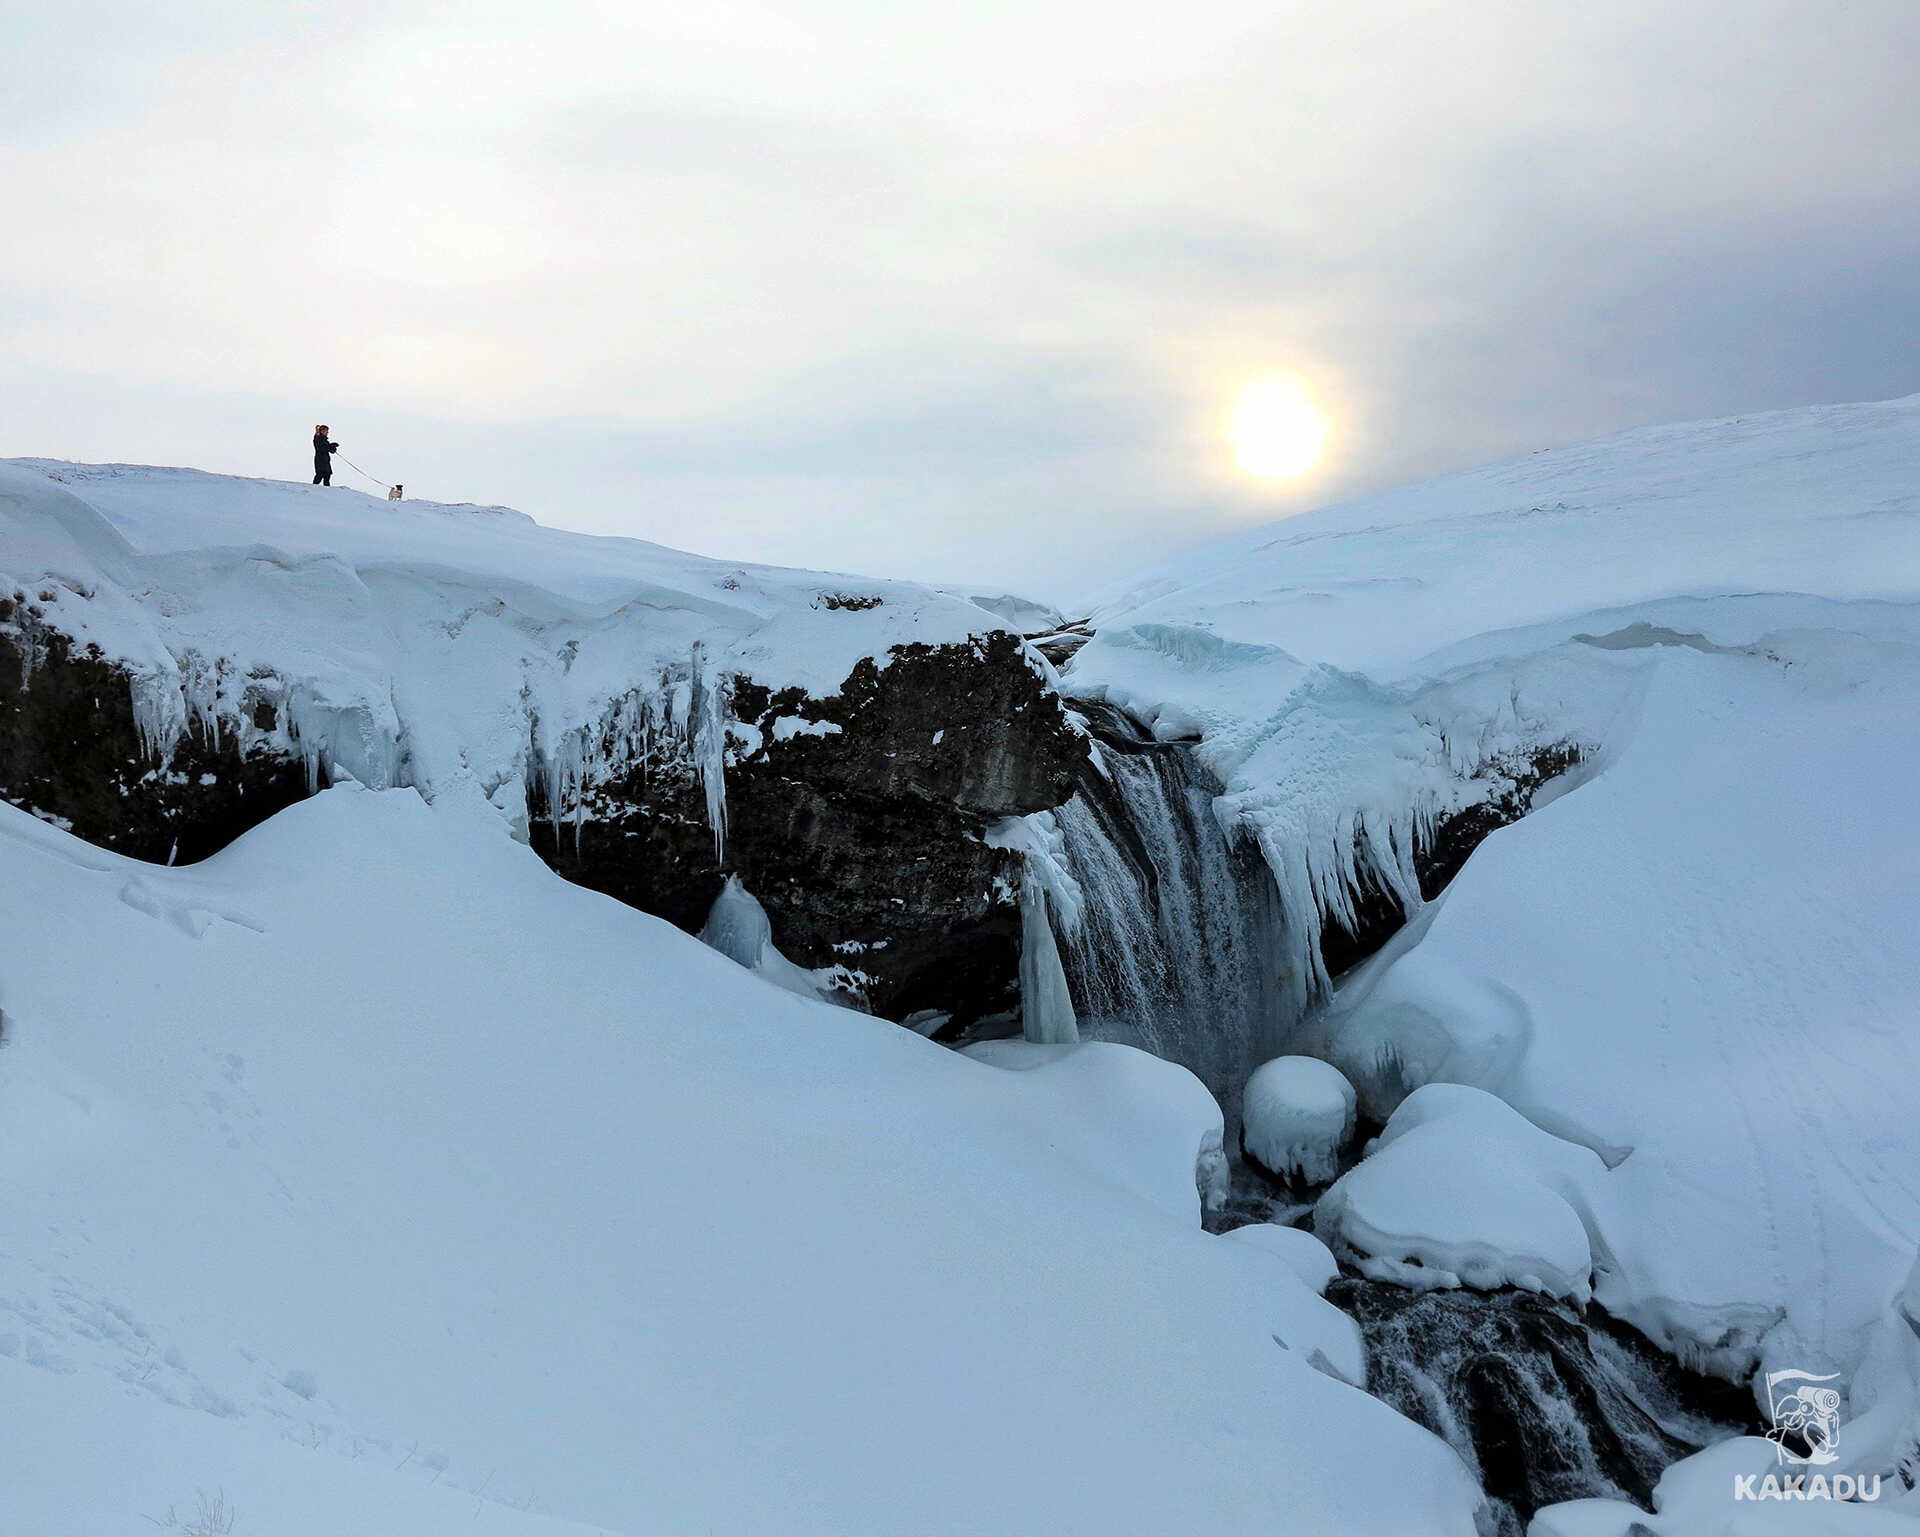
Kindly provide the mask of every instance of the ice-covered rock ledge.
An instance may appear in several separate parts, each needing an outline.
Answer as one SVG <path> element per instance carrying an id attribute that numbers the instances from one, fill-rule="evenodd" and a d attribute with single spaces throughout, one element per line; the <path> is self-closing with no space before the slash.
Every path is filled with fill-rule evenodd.
<path id="1" fill-rule="evenodd" d="M 1047 665 L 986 608 L 919 585 L 723 563 L 639 542 L 552 531 L 509 509 L 376 500 L 352 491 L 149 468 L 12 461 L 0 465 L 0 796 L 99 845 L 156 862 L 192 862 L 341 773 L 373 787 L 479 791 L 565 875 L 698 932 L 731 875 L 763 903 L 778 950 L 838 999 L 887 1015 L 980 1015 L 1017 1000 L 1019 857 L 980 836 L 993 822 L 1059 804 L 1086 749 L 1050 690 Z"/>

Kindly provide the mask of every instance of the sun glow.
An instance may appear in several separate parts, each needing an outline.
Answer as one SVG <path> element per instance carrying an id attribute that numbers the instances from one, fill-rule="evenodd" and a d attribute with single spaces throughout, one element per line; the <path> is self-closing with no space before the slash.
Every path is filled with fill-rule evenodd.
<path id="1" fill-rule="evenodd" d="M 1292 478 L 1304 474 L 1319 461 L 1330 431 L 1330 423 L 1316 406 L 1305 383 L 1293 375 L 1262 376 L 1243 387 L 1234 406 L 1229 433 L 1240 469 L 1261 478 Z"/>

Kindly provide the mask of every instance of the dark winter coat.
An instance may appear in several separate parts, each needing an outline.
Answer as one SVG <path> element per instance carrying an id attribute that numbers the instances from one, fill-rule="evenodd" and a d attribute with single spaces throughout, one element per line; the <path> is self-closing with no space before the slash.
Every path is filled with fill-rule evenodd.
<path id="1" fill-rule="evenodd" d="M 313 439 L 314 459 L 314 467 L 316 475 L 329 475 L 331 470 L 330 455 L 339 450 L 339 444 L 329 441 L 324 435 L 316 434 Z"/>

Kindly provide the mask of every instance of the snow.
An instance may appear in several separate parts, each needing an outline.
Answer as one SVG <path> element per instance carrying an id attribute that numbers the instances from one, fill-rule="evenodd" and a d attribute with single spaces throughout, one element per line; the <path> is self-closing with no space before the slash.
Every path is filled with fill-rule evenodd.
<path id="1" fill-rule="evenodd" d="M 1883 1466 L 1920 1432 L 1913 1363 L 1893 1306 L 1920 1250 L 1920 1042 L 1913 1002 L 1920 994 L 1920 823 L 1913 794 L 1920 743 L 1920 397 L 1634 432 L 1297 518 L 1206 550 L 1106 595 L 1064 680 L 1068 692 L 1111 699 L 1194 747 L 1224 787 L 1216 811 L 1259 839 L 1287 912 L 1288 977 L 1309 1017 L 1288 1049 L 1326 1056 L 1348 1073 L 1372 1116 L 1417 1104 L 1423 1084 L 1466 1083 L 1515 1107 L 1422 1122 L 1352 1172 L 1322 1214 L 1358 1255 L 1578 1295 L 1588 1274 L 1597 1299 L 1688 1359 L 1735 1377 L 1766 1367 L 1842 1373 L 1850 1421 L 1873 1425 Z M 1437 903 L 1421 903 L 1408 854 L 1434 822 L 1554 743 L 1577 748 L 1581 766 L 1537 799 L 1535 813 L 1487 839 Z M 1331 997 L 1317 938 L 1370 881 L 1400 896 L 1415 920 Z"/>
<path id="2" fill-rule="evenodd" d="M 1333 1180 L 1338 1172 L 1338 1156 L 1354 1133 L 1357 1101 L 1353 1087 L 1336 1067 L 1313 1058 L 1292 1056 L 1272 1059 L 1255 1070 L 1244 1087 L 1242 1140 L 1246 1151 L 1269 1171 L 1317 1184 Z"/>
<path id="3" fill-rule="evenodd" d="M 1850 1477 L 1833 1497 L 1834 1478 L 1823 1478 L 1822 1491 L 1809 1498 L 1768 1497 L 1764 1492 L 1769 1476 L 1778 1484 L 1792 1470 L 1781 1467 L 1774 1443 L 1757 1437 L 1741 1437 L 1712 1446 L 1675 1464 L 1663 1475 L 1653 1493 L 1654 1515 L 1618 1500 L 1590 1499 L 1546 1507 L 1529 1523 L 1528 1537 L 1687 1537 L 1769 1537 L 1777 1532 L 1795 1537 L 1889 1537 L 1913 1531 L 1916 1513 L 1901 1489 L 1869 1480 L 1863 1493 Z M 1744 1486 L 1754 1489 L 1753 1498 L 1737 1499 L 1735 1491 Z"/>
<path id="4" fill-rule="evenodd" d="M 577 810 L 580 787 L 599 770 L 662 750 L 683 754 L 701 774 L 717 843 L 724 835 L 724 679 L 741 672 L 774 689 L 796 685 L 816 696 L 836 693 L 856 662 L 907 642 L 962 643 L 1005 627 L 994 613 L 921 585 L 719 562 L 639 541 L 564 533 L 507 509 L 378 499 L 352 490 L 216 476 L 192 470 L 0 460 L 0 590 L 39 599 L 53 626 L 130 667 L 143 732 L 164 747 L 197 719 L 251 742 L 255 700 L 276 706 L 271 745 L 303 754 L 314 773 L 334 762 L 367 786 L 413 785 L 430 796 L 469 781 L 502 800 L 528 785 L 546 790 L 558 811 Z"/>
<path id="5" fill-rule="evenodd" d="M 1067 623 L 1066 616 L 1051 604 L 1029 597 L 982 587 L 943 585 L 940 590 L 952 593 L 993 614 L 1018 633 L 1037 637 L 1046 632 L 1057 631 Z"/>
<path id="6" fill-rule="evenodd" d="M 1600 1299 L 1659 1339 L 1746 1371 L 1762 1362 L 1850 1372 L 1920 1247 L 1920 1125 L 1901 1086 L 1920 1080 L 1920 1038 L 1912 1028 L 1920 961 L 1911 937 L 1920 927 L 1920 828 L 1912 813 L 1912 766 L 1920 757 L 1920 627 L 1871 612 L 1856 632 L 1835 627 L 1765 636 L 1773 661 L 1665 647 L 1643 682 L 1638 717 L 1591 782 L 1486 842 L 1442 899 L 1413 947 L 1355 982 L 1329 1019 L 1332 1057 L 1363 1077 L 1370 1060 L 1411 1084 L 1432 1064 L 1509 1100 L 1543 1126 L 1610 1155 L 1622 1218 L 1611 1239 L 1620 1276 Z"/>
<path id="7" fill-rule="evenodd" d="M 0 1056 L 0 1409 L 10 1440 L 0 1526 L 40 1537 L 93 1537 L 194 1508 L 196 1489 L 225 1496 L 247 1533 L 792 1533 L 1288 1531 L 1469 1534 L 1478 1495 L 1451 1451 L 1323 1368 L 1354 1365 L 1352 1324 L 1272 1254 L 1200 1231 L 1196 1172 L 1220 1112 L 1191 1074 L 1118 1045 L 1023 1048 L 1052 1056 L 1014 1073 L 943 1050 L 905 1030 L 782 992 L 672 927 L 554 877 L 477 794 L 338 787 L 286 810 L 208 861 L 178 870 L 140 865 L 0 806 L 0 994 L 9 1034 Z"/>
<path id="8" fill-rule="evenodd" d="M 1340 1178 L 1315 1208 L 1315 1229 L 1336 1255 L 1350 1260 L 1368 1275 L 1418 1289 L 1466 1285 L 1485 1291 L 1508 1285 L 1587 1303 L 1594 1261 L 1591 1211 L 1607 1169 L 1595 1154 L 1542 1133 L 1497 1097 L 1465 1086 L 1437 1082 L 1417 1090 L 1400 1105 L 1363 1161 Z"/>
<path id="9" fill-rule="evenodd" d="M 0 1524 L 48 1537 L 119 1530 L 217 1489 L 261 1532 L 850 1531 L 1467 1533 L 1477 1495 L 1450 1451 L 1356 1391 L 1358 1335 L 1321 1297 L 1312 1239 L 1201 1233 L 1201 1205 L 1220 1196 L 1220 1111 L 1190 1074 L 1111 1043 L 1070 1044 L 1051 1004 L 1035 1009 L 1056 1044 L 996 1043 L 965 1056 L 812 999 L 818 974 L 784 975 L 744 887 L 722 894 L 709 937 L 759 971 L 551 875 L 509 835 L 534 785 L 565 814 L 606 759 L 671 748 L 703 777 L 715 840 L 725 837 L 724 677 L 832 692 L 858 659 L 904 641 L 967 642 L 1009 613 L 924 587 L 742 566 L 544 529 L 519 514 L 157 469 L 0 463 L 0 580 L 133 671 L 142 727 L 162 743 L 197 718 L 246 736 L 252 699 L 276 705 L 276 743 L 359 780 L 291 809 L 199 867 L 138 866 L 0 806 L 0 1210 L 0 1407 L 11 1437 Z M 1920 945 L 1915 763 L 1920 760 L 1920 398 L 1641 431 L 1309 515 L 1199 553 L 1105 596 L 1063 683 L 1196 744 L 1222 828 L 1258 842 L 1285 908 L 1278 955 L 1303 1051 L 1337 1064 L 1386 1131 L 1320 1204 L 1320 1231 L 1357 1266 L 1411 1284 L 1520 1285 L 1601 1304 L 1684 1357 L 1732 1376 L 1787 1367 L 1842 1374 L 1848 1473 L 1888 1472 L 1920 1446 Z M 1914 1509 L 1733 1505 L 1696 1467 L 1676 1472 L 1655 1515 L 1592 1503 L 1541 1513 L 1540 1534 L 1651 1529 L 1663 1537 L 1910 1526 Z M 1506 785 L 1543 748 L 1573 746 L 1581 764 L 1481 846 L 1438 902 L 1421 902 L 1411 854 L 1443 816 Z M 1070 942 L 1089 920 L 1054 817 L 994 831 L 1028 856 L 1023 906 Z M 1414 921 L 1334 992 L 1318 940 L 1373 885 L 1399 896 Z M 1036 945 L 1030 998 L 1057 980 Z"/>
<path id="10" fill-rule="evenodd" d="M 1132 1048 L 1113 1043 L 1043 1044 L 1009 1039 L 975 1043 L 963 1052 L 974 1060 L 1060 1087 L 1070 1120 L 1083 1120 L 1086 1135 L 1124 1139 L 1136 1151 L 1127 1164 L 1109 1171 L 1110 1177 L 1127 1182 L 1142 1197 L 1196 1228 L 1200 1222 L 1207 1175 L 1220 1149 L 1223 1123 L 1220 1107 L 1190 1071 Z"/>
<path id="11" fill-rule="evenodd" d="M 1539 625 L 1574 633 L 1592 613 L 1669 598 L 1778 593 L 1909 601 L 1919 557 L 1910 540 L 1920 501 L 1914 482 L 1920 395 L 1883 403 L 1818 407 L 1643 429 L 1417 485 L 1270 525 L 1202 549 L 1097 595 L 1090 604 L 1098 638 L 1074 663 L 1078 676 L 1113 643 L 1114 632 L 1143 623 L 1193 627 L 1196 646 L 1207 638 L 1389 680 L 1426 676 L 1428 659 L 1448 647 Z"/>
<path id="12" fill-rule="evenodd" d="M 1323 1293 L 1326 1287 L 1338 1274 L 1338 1264 L 1331 1252 L 1321 1240 L 1306 1230 L 1269 1222 L 1252 1224 L 1231 1230 L 1227 1236 L 1255 1246 L 1280 1257 L 1316 1294 Z"/>

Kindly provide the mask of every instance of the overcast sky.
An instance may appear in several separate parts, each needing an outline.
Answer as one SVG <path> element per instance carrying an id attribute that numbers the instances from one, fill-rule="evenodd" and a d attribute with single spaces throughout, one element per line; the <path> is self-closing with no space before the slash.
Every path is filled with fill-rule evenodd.
<path id="1" fill-rule="evenodd" d="M 550 522 L 744 558 L 1010 586 L 1060 598 L 1210 537 L 1356 493 L 1640 423 L 1920 391 L 1920 0 L 1546 0 L 885 3 L 233 3 L 0 0 L 0 454 L 152 462 L 304 480 L 318 419 L 366 470 L 434 499 L 507 502 Z M 1334 425 L 1322 466 L 1294 483 L 1240 474 L 1223 433 L 1237 388 L 1274 369 L 1305 378 Z"/>

